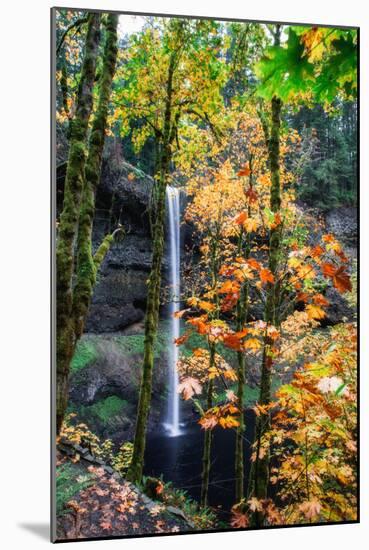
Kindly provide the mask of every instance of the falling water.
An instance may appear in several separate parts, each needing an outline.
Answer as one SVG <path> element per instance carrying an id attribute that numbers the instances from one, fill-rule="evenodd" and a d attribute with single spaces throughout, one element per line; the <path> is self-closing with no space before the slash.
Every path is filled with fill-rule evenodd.
<path id="1" fill-rule="evenodd" d="M 180 434 L 179 413 L 178 376 L 176 365 L 179 357 L 178 347 L 173 343 L 174 339 L 178 338 L 180 333 L 180 319 L 175 317 L 174 313 L 180 309 L 180 194 L 178 189 L 168 186 L 166 191 L 167 195 L 167 199 L 169 222 L 169 242 L 170 264 L 170 287 L 171 293 L 170 316 L 171 339 L 169 361 L 169 385 L 168 408 L 166 423 L 166 427 L 171 436 L 176 436 Z"/>

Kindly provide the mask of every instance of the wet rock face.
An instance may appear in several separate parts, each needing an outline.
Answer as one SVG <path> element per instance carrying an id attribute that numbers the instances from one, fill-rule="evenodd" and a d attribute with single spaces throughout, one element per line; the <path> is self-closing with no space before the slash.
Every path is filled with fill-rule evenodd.
<path id="1" fill-rule="evenodd" d="M 150 269 L 151 257 L 151 249 L 150 240 L 146 237 L 140 237 L 136 235 L 127 235 L 122 242 L 115 243 L 109 252 L 98 275 L 98 282 L 95 289 L 85 331 L 98 333 L 105 332 L 115 332 L 142 320 L 144 316 L 147 288 L 146 283 Z"/>
<path id="2" fill-rule="evenodd" d="M 123 239 L 114 243 L 106 257 L 99 273 L 86 326 L 86 331 L 98 333 L 119 331 L 144 318 L 147 290 L 146 283 L 151 264 L 151 243 L 148 211 L 153 180 L 148 176 L 136 171 L 131 165 L 123 162 L 116 164 L 107 161 L 103 166 L 101 180 L 96 199 L 96 218 L 93 235 L 93 246 L 97 247 L 104 235 L 113 230 L 119 222 L 125 227 L 126 233 Z"/>

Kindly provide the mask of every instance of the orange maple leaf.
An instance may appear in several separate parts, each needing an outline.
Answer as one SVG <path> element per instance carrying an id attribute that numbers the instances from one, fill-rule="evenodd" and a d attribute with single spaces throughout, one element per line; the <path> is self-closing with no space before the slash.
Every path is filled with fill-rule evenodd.
<path id="1" fill-rule="evenodd" d="M 248 166 L 244 166 L 237 174 L 239 177 L 248 176 L 250 175 L 251 171 L 249 167 Z"/>
<path id="2" fill-rule="evenodd" d="M 244 528 L 248 527 L 249 523 L 248 516 L 245 514 L 238 512 L 233 512 L 231 520 L 231 526 L 234 528 Z"/>
<path id="3" fill-rule="evenodd" d="M 188 339 L 189 335 L 190 334 L 186 333 L 181 336 L 175 339 L 174 338 L 174 343 L 178 346 L 184 343 Z"/>
<path id="4" fill-rule="evenodd" d="M 247 264 L 252 268 L 256 270 L 260 270 L 261 267 L 259 262 L 256 259 L 252 258 L 248 258 L 246 261 Z"/>
<path id="5" fill-rule="evenodd" d="M 327 262 L 323 263 L 322 262 L 321 268 L 322 272 L 325 277 L 333 277 L 336 271 L 336 268 L 334 264 Z"/>
<path id="6" fill-rule="evenodd" d="M 264 268 L 260 270 L 260 278 L 263 283 L 268 283 L 266 282 L 274 283 L 274 276 L 270 270 L 266 268 Z"/>
<path id="7" fill-rule="evenodd" d="M 246 212 L 242 211 L 244 212 L 242 212 L 236 216 L 234 220 L 236 224 L 241 225 L 244 223 L 247 218 L 247 216 Z"/>
<path id="8" fill-rule="evenodd" d="M 342 293 L 347 291 L 351 291 L 352 289 L 352 284 L 349 276 L 347 272 L 345 272 L 345 267 L 341 266 L 335 273 L 333 277 L 333 283 L 334 287 Z"/>

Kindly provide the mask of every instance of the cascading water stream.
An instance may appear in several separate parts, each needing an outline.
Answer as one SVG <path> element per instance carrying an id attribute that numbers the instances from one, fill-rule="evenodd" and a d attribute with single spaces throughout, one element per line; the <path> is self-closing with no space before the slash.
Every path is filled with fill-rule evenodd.
<path id="1" fill-rule="evenodd" d="M 180 398 L 178 392 L 178 375 L 176 366 L 179 356 L 179 352 L 178 348 L 174 343 L 174 339 L 178 338 L 180 334 L 180 319 L 175 317 L 174 313 L 180 309 L 180 193 L 178 189 L 173 187 L 167 186 L 166 193 L 169 222 L 169 243 L 170 265 L 170 289 L 171 293 L 170 314 L 170 318 L 171 340 L 169 354 L 169 388 L 167 417 L 165 425 L 170 435 L 175 436 L 180 435 L 180 425 L 179 410 Z"/>

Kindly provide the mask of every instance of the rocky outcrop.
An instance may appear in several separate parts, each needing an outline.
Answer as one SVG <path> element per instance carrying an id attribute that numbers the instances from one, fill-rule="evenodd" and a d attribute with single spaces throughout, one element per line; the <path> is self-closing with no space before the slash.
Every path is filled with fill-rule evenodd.
<path id="1" fill-rule="evenodd" d="M 97 248 L 105 235 L 111 232 L 119 223 L 124 226 L 126 233 L 123 239 L 114 242 L 104 261 L 99 273 L 86 326 L 86 331 L 98 333 L 119 331 L 143 319 L 146 299 L 146 284 L 151 262 L 151 248 L 149 210 L 153 179 L 124 161 L 109 157 L 103 163 L 101 179 L 96 196 L 96 212 L 93 230 L 93 248 Z M 57 205 L 59 212 L 62 206 L 63 192 L 66 164 L 59 165 L 57 172 Z"/>
<path id="2" fill-rule="evenodd" d="M 141 373 L 144 338 L 143 334 L 120 334 L 85 334 L 78 345 L 72 366 L 72 372 L 70 378 L 70 410 L 78 413 L 78 417 L 87 423 L 92 431 L 103 439 L 111 437 L 117 444 L 133 437 L 134 425 Z M 169 336 L 166 330 L 162 327 L 156 346 L 155 354 L 156 360 L 153 393 L 153 400 L 149 423 L 153 430 L 162 419 L 166 403 L 165 398 L 167 394 L 167 356 L 166 352 Z"/>

